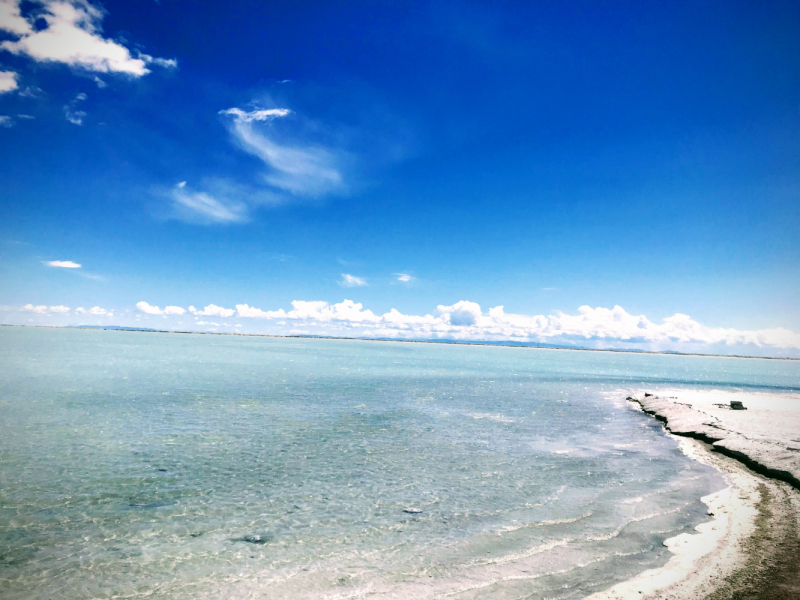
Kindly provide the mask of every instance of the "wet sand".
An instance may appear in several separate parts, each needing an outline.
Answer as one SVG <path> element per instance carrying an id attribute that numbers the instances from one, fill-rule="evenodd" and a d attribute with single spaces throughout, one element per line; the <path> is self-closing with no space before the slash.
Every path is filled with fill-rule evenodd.
<path id="1" fill-rule="evenodd" d="M 664 567 L 647 571 L 606 591 L 590 596 L 591 600 L 654 599 L 691 600 L 705 598 L 712 600 L 739 599 L 800 599 L 800 395 L 751 393 L 722 391 L 660 390 L 635 394 L 627 398 L 664 423 L 668 431 L 680 437 L 681 448 L 688 456 L 717 468 L 726 477 L 728 487 L 703 499 L 712 519 L 698 526 L 695 534 L 683 534 L 664 542 L 674 555 Z M 748 410 L 731 410 L 730 401 L 741 402 Z"/>

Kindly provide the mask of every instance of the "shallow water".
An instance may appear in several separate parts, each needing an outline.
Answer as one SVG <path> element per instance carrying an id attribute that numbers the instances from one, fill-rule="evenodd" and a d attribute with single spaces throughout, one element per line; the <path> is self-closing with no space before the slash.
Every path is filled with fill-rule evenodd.
<path id="1" fill-rule="evenodd" d="M 707 517 L 699 498 L 723 486 L 718 474 L 682 455 L 658 423 L 627 405 L 623 392 L 631 388 L 691 385 L 797 390 L 800 366 L 797 362 L 582 352 L 494 347 L 2 327 L 0 333 L 0 581 L 3 598 L 349 598 L 580 598 L 669 559 L 662 540 L 692 528 Z"/>

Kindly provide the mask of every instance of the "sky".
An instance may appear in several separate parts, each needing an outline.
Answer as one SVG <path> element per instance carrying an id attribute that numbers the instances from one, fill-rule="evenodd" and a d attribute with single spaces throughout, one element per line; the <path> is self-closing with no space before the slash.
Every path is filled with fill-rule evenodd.
<path id="1" fill-rule="evenodd" d="M 256 2 L 211 4 L 177 1 L 0 0 L 0 323 L 35 325 L 116 325 L 172 330 L 543 343 L 558 345 L 800 357 L 800 5 L 796 2 Z"/>

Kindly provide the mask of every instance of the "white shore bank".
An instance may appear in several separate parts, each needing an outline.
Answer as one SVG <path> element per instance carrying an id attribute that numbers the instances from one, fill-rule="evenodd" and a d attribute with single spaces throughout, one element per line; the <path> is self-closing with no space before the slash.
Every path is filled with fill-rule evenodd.
<path id="1" fill-rule="evenodd" d="M 661 390 L 634 394 L 627 398 L 664 423 L 668 431 L 680 436 L 681 449 L 690 457 L 717 468 L 726 478 L 728 487 L 703 499 L 713 519 L 696 527 L 697 534 L 682 534 L 664 542 L 674 555 L 664 567 L 647 571 L 606 591 L 590 595 L 590 600 L 618 600 L 636 598 L 691 600 L 706 598 L 717 600 L 734 597 L 800 598 L 800 395 L 755 393 L 724 391 Z M 730 401 L 740 401 L 747 410 L 731 410 Z"/>

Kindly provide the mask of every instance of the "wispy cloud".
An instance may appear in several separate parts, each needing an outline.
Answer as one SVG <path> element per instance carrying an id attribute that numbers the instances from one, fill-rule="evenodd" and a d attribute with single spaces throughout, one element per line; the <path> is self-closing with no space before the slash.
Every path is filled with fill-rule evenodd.
<path id="1" fill-rule="evenodd" d="M 0 4 L 0 29 L 17 39 L 2 41 L 0 48 L 14 54 L 26 56 L 36 61 L 60 63 L 94 72 L 123 74 L 133 77 L 141 77 L 150 72 L 149 65 L 176 67 L 176 61 L 157 58 L 141 53 L 132 52 L 124 46 L 103 36 L 101 24 L 106 13 L 102 8 L 86 0 L 39 0 L 33 10 L 26 14 L 21 11 L 22 0 L 3 0 Z M 38 27 L 39 23 L 44 23 L 46 27 Z M 35 19 L 37 26 L 32 25 Z"/>
<path id="2" fill-rule="evenodd" d="M 42 89 L 35 86 L 27 86 L 17 94 L 21 97 L 32 99 L 39 99 L 43 98 L 46 94 Z"/>
<path id="3" fill-rule="evenodd" d="M 88 115 L 86 112 L 78 109 L 79 104 L 83 102 L 87 99 L 87 95 L 83 93 L 78 93 L 75 98 L 63 107 L 66 119 L 71 123 L 82 126 L 84 118 Z"/>
<path id="4" fill-rule="evenodd" d="M 173 201 L 173 217 L 184 221 L 200 223 L 215 223 L 222 224 L 241 223 L 249 220 L 247 204 L 238 199 L 228 197 L 224 190 L 220 191 L 222 195 L 205 192 L 191 191 L 185 181 L 177 184 L 171 191 L 171 197 Z"/>
<path id="5" fill-rule="evenodd" d="M 68 268 L 72 269 L 81 268 L 82 265 L 73 261 L 69 260 L 54 260 L 52 261 L 44 261 L 44 264 L 50 267 L 63 268 Z"/>
<path id="6" fill-rule="evenodd" d="M 113 317 L 114 315 L 113 310 L 109 310 L 96 306 L 89 309 L 85 309 L 82 307 L 78 307 L 75 311 L 75 315 L 83 315 L 100 316 Z"/>
<path id="7" fill-rule="evenodd" d="M 342 279 L 340 282 L 341 285 L 347 287 L 357 287 L 368 286 L 367 281 L 363 278 L 359 277 L 349 274 L 341 274 Z"/>
<path id="8" fill-rule="evenodd" d="M 247 112 L 237 108 L 233 108 L 219 111 L 219 114 L 233 116 L 238 121 L 249 123 L 255 121 L 270 121 L 275 118 L 284 117 L 290 114 L 291 110 L 282 108 L 276 109 L 264 109 Z"/>
<path id="9" fill-rule="evenodd" d="M 14 119 L 9 116 L 5 115 L 0 115 L 0 127 L 8 128 L 13 127 L 14 123 Z"/>
<path id="10" fill-rule="evenodd" d="M 341 153 L 319 145 L 305 144 L 297 140 L 281 143 L 277 139 L 277 133 L 272 123 L 277 119 L 283 119 L 293 113 L 287 108 L 261 109 L 247 112 L 236 107 L 220 111 L 220 114 L 233 117 L 231 130 L 235 140 L 243 150 L 261 159 L 268 168 L 263 177 L 267 184 L 294 196 L 307 197 L 318 197 L 333 193 L 341 193 L 346 191 L 345 183 L 338 163 L 340 159 Z M 259 129 L 254 125 L 260 123 Z"/>
<path id="11" fill-rule="evenodd" d="M 397 281 L 407 283 L 412 281 L 416 278 L 411 275 L 406 273 L 396 273 Z"/>
<path id="12" fill-rule="evenodd" d="M 18 81 L 17 83 L 18 75 L 16 72 L 8 71 L 0 71 L 0 94 L 7 93 L 12 91 L 18 88 Z"/>

